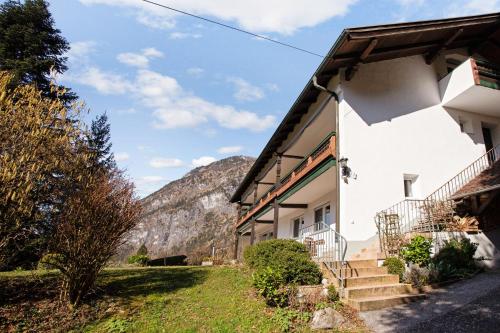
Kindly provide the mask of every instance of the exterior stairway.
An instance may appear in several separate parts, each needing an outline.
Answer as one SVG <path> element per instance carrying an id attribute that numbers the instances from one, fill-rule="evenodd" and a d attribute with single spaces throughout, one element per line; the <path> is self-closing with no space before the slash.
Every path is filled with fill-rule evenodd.
<path id="1" fill-rule="evenodd" d="M 372 260 L 359 260 L 347 261 L 344 266 L 339 262 L 325 262 L 323 269 L 328 268 L 334 276 L 343 278 L 343 301 L 359 311 L 367 311 L 374 310 L 406 303 L 427 297 L 425 294 L 420 294 L 413 289 L 411 285 L 399 283 L 399 276 L 388 274 L 386 267 L 379 267 L 376 259 Z"/>

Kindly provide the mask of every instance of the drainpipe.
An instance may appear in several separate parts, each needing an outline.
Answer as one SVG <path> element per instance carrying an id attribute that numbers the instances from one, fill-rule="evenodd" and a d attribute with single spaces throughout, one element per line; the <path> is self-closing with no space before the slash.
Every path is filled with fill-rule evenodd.
<path id="1" fill-rule="evenodd" d="M 325 87 L 318 84 L 316 76 L 313 76 L 312 81 L 314 87 L 319 90 L 326 92 L 335 99 L 335 108 L 336 126 L 335 133 L 336 137 L 335 144 L 335 150 L 336 156 L 334 157 L 338 160 L 340 143 L 339 136 L 339 98 L 337 93 Z M 340 170 L 337 164 L 336 167 L 336 224 L 335 231 L 340 234 Z"/>

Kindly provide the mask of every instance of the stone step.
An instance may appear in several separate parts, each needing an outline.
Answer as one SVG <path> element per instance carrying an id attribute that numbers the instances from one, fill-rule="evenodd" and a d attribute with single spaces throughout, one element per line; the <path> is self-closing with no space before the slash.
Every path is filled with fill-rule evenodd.
<path id="1" fill-rule="evenodd" d="M 334 269 L 334 273 L 338 275 L 340 273 L 341 273 L 343 277 L 347 278 L 352 277 L 360 277 L 377 275 L 381 275 L 388 274 L 388 270 L 387 267 L 367 267 L 363 268 L 352 268 Z"/>
<path id="2" fill-rule="evenodd" d="M 338 261 L 332 262 L 330 263 L 332 268 L 336 269 L 343 268 L 363 268 L 378 267 L 378 263 L 376 259 L 368 259 L 364 260 L 352 260 L 346 261 L 346 265 L 342 268 L 342 263 Z"/>
<path id="3" fill-rule="evenodd" d="M 345 288 L 364 287 L 376 287 L 381 286 L 399 284 L 399 275 L 383 274 L 385 275 L 376 275 L 360 277 L 351 277 L 345 279 Z"/>
<path id="4" fill-rule="evenodd" d="M 370 297 L 376 297 L 393 296 L 401 294 L 413 294 L 412 286 L 409 284 L 401 284 L 397 284 L 380 286 L 371 286 L 357 287 L 345 288 L 345 298 L 349 300 L 354 299 L 358 299 Z"/>
<path id="5" fill-rule="evenodd" d="M 399 294 L 401 295 L 383 296 L 369 297 L 357 299 L 352 299 L 348 300 L 348 304 L 354 308 L 360 311 L 368 311 L 375 310 L 398 305 L 402 304 L 406 304 L 418 300 L 424 299 L 428 296 L 424 294 Z"/>
<path id="6" fill-rule="evenodd" d="M 353 253 L 349 259 L 350 260 L 364 260 L 373 259 L 382 260 L 386 258 L 385 254 L 376 250 L 374 250 L 362 249 L 361 252 L 354 254 Z"/>

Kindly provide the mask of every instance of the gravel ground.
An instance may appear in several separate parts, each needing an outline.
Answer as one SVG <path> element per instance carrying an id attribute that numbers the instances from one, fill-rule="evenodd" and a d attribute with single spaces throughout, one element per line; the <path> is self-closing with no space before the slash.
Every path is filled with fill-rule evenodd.
<path id="1" fill-rule="evenodd" d="M 449 332 L 458 333 L 500 332 L 500 271 L 482 273 L 471 279 L 459 282 L 449 286 L 433 291 L 426 300 L 386 309 L 360 313 L 367 326 L 374 332 L 406 332 L 445 333 Z"/>

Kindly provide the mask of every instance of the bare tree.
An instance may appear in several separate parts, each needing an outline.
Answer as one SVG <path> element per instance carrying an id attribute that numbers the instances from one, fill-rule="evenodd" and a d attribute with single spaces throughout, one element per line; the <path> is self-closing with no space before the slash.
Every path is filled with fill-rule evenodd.
<path id="1" fill-rule="evenodd" d="M 66 299 L 73 308 L 81 303 L 83 297 L 93 288 L 98 274 L 123 241 L 123 236 L 136 225 L 140 211 L 140 202 L 134 197 L 133 184 L 124 178 L 121 172 L 114 170 L 110 172 L 99 171 L 96 176 L 91 170 L 80 181 L 81 186 L 66 201 L 58 218 L 56 230 L 51 248 L 52 252 L 58 254 L 59 259 L 55 265 L 62 273 L 61 299 Z"/>

